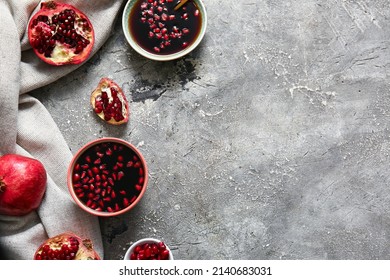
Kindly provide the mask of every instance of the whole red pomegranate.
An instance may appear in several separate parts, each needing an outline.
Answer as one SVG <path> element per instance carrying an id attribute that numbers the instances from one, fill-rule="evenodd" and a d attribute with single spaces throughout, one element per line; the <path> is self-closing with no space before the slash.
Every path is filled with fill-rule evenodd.
<path id="1" fill-rule="evenodd" d="M 119 85 L 112 80 L 108 78 L 102 78 L 99 83 L 96 89 L 92 92 L 90 100 L 92 106 L 96 114 L 102 119 L 111 124 L 115 125 L 119 125 L 127 122 L 129 118 L 128 102 L 125 95 Z"/>
<path id="2" fill-rule="evenodd" d="M 86 15 L 71 5 L 62 3 L 56 3 L 55 1 L 41 2 L 41 8 L 31 19 L 28 26 L 28 35 L 30 44 L 39 58 L 48 63 L 54 65 L 79 64 L 86 60 L 92 50 L 94 43 L 94 28 Z"/>
<path id="3" fill-rule="evenodd" d="M 38 208 L 41 202 L 46 189 L 47 176 L 46 171 L 42 163 L 35 159 L 15 154 L 8 154 L 0 157 L 0 214 L 6 215 L 19 216 L 25 215 Z"/>
<path id="4" fill-rule="evenodd" d="M 47 239 L 44 243 L 40 245 L 36 252 L 34 256 L 34 260 L 100 260 L 100 258 L 96 251 L 93 248 L 93 243 L 88 239 L 83 239 L 73 233 L 63 233 L 54 237 Z"/>

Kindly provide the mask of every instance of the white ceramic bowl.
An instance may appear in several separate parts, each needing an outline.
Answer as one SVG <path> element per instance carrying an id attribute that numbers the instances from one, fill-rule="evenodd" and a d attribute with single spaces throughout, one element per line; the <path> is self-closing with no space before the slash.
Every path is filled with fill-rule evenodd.
<path id="1" fill-rule="evenodd" d="M 129 26 L 129 18 L 132 10 L 134 6 L 138 0 L 129 0 L 125 6 L 122 18 L 122 26 L 125 37 L 128 42 L 133 49 L 141 55 L 147 58 L 158 61 L 168 61 L 177 59 L 186 55 L 195 49 L 199 44 L 202 40 L 206 31 L 207 23 L 207 15 L 205 7 L 201 0 L 193 0 L 197 5 L 202 18 L 201 24 L 202 24 L 200 31 L 193 43 L 184 49 L 175 53 L 171 54 L 158 54 L 150 52 L 141 47 L 136 41 L 130 31 Z"/>
<path id="2" fill-rule="evenodd" d="M 130 257 L 134 250 L 137 246 L 141 246 L 147 243 L 158 243 L 162 241 L 154 238 L 143 238 L 145 239 L 141 239 L 132 244 L 127 251 L 124 257 L 124 260 L 130 260 Z M 174 260 L 172 252 L 165 242 L 164 243 L 165 245 L 167 250 L 169 251 L 169 260 Z"/>

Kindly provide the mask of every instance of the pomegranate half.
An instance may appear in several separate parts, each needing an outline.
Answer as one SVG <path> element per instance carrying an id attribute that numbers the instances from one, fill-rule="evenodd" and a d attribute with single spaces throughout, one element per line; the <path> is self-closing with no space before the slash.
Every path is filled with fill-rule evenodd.
<path id="1" fill-rule="evenodd" d="M 87 239 L 83 239 L 73 233 L 63 233 L 54 237 L 47 239 L 44 243 L 40 245 L 36 252 L 34 256 L 34 260 L 100 260 L 100 256 L 98 254 L 93 248 L 93 244 L 91 240 Z"/>
<path id="2" fill-rule="evenodd" d="M 56 65 L 79 64 L 86 60 L 91 53 L 94 43 L 94 30 L 90 21 L 86 15 L 71 5 L 62 3 L 58 3 L 54 1 L 41 2 L 41 8 L 31 19 L 28 26 L 28 35 L 30 44 L 39 58 L 49 64 Z"/>
<path id="3" fill-rule="evenodd" d="M 46 189 L 47 175 L 46 171 L 42 163 L 35 159 L 15 154 L 7 154 L 0 157 L 0 214 L 14 216 L 20 216 L 28 214 L 39 207 Z"/>
<path id="4" fill-rule="evenodd" d="M 112 80 L 108 78 L 102 78 L 99 83 L 96 89 L 92 92 L 90 100 L 92 106 L 95 112 L 100 118 L 104 120 L 108 123 L 115 125 L 119 125 L 127 122 L 129 118 L 129 109 L 128 102 L 125 95 L 119 85 Z"/>

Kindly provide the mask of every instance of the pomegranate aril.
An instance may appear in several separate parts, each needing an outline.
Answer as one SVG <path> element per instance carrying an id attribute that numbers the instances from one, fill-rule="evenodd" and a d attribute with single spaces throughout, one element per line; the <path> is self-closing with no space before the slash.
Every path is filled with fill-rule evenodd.
<path id="1" fill-rule="evenodd" d="M 135 188 L 139 193 L 142 189 L 142 186 L 137 184 L 136 186 L 135 184 Z"/>
<path id="2" fill-rule="evenodd" d="M 130 200 L 130 204 L 132 204 L 137 198 L 137 196 L 133 196 Z"/>
<path id="3" fill-rule="evenodd" d="M 125 197 L 124 199 L 123 197 L 123 205 L 124 207 L 128 207 L 130 204 L 129 200 Z"/>
<path id="4" fill-rule="evenodd" d="M 76 172 L 73 176 L 73 182 L 78 182 L 80 179 L 80 175 L 77 173 Z"/>

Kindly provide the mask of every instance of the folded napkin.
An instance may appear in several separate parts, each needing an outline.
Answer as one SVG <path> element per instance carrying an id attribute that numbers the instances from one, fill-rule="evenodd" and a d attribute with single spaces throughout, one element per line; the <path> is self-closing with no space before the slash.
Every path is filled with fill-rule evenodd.
<path id="1" fill-rule="evenodd" d="M 44 164 L 48 174 L 48 181 L 45 196 L 39 209 L 25 216 L 15 217 L 0 215 L 0 257 L 7 259 L 32 259 L 37 247 L 49 237 L 65 232 L 73 232 L 82 237 L 87 237 L 92 240 L 98 253 L 103 257 L 103 247 L 98 218 L 91 215 L 78 208 L 71 198 L 66 185 L 66 174 L 72 155 L 57 126 L 44 106 L 36 99 L 27 93 L 53 82 L 74 70 L 81 65 L 63 66 L 55 66 L 49 65 L 39 59 L 31 49 L 28 42 L 27 25 L 29 19 L 40 7 L 40 1 L 24 0 L 0 0 L 0 103 L 0 155 L 8 153 L 16 153 L 36 158 Z M 96 1 L 71 0 L 58 2 L 65 2 L 76 7 L 87 15 L 91 21 L 95 31 L 95 44 L 91 56 L 99 49 L 108 37 L 122 7 L 123 1 L 102 0 Z"/>

